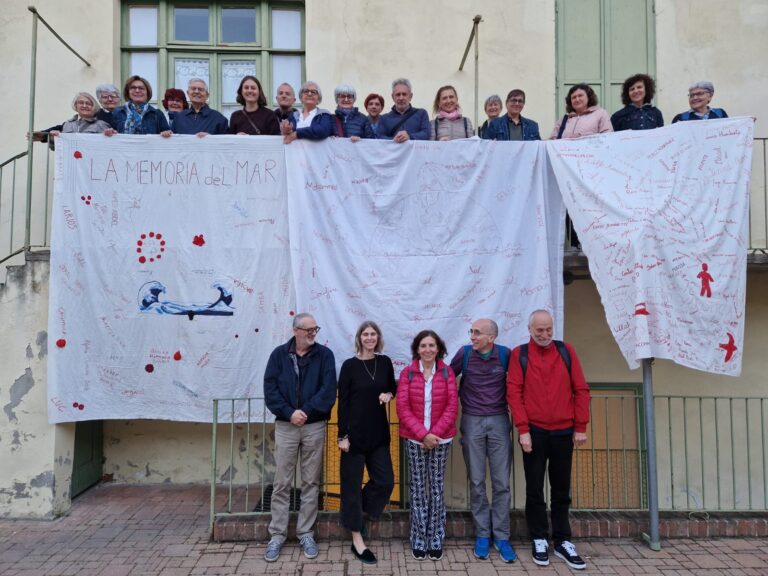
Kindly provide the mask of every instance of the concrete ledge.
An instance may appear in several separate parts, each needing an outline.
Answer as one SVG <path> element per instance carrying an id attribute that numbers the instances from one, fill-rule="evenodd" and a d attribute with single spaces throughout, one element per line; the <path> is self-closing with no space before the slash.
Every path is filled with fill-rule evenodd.
<path id="1" fill-rule="evenodd" d="M 768 513 L 757 512 L 711 513 L 696 513 L 670 512 L 660 514 L 660 534 L 662 538 L 768 537 Z M 643 532 L 648 532 L 648 515 L 644 512 L 575 512 L 570 515 L 574 538 L 639 538 Z M 212 539 L 219 542 L 264 541 L 268 539 L 269 513 L 246 518 L 240 517 L 220 518 L 215 522 Z M 385 514 L 379 522 L 371 523 L 370 530 L 372 539 L 409 539 L 409 515 L 407 511 L 397 511 Z M 335 512 L 326 512 L 319 515 L 315 531 L 316 537 L 321 540 L 348 538 L 348 533 L 340 524 L 339 514 Z M 475 532 L 469 512 L 449 512 L 446 527 L 447 538 L 472 538 Z M 515 539 L 526 536 L 527 530 L 523 511 L 512 511 L 511 516 L 511 531 Z M 289 537 L 294 538 L 295 515 L 293 513 Z"/>

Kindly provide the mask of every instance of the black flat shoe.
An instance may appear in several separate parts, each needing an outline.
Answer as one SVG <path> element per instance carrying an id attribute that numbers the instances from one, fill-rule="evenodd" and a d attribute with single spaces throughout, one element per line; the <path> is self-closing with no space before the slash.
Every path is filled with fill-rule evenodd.
<path id="1" fill-rule="evenodd" d="M 373 552 L 369 549 L 365 548 L 361 554 L 356 549 L 354 544 L 351 545 L 351 550 L 355 557 L 360 560 L 364 564 L 377 564 L 377 559 Z"/>

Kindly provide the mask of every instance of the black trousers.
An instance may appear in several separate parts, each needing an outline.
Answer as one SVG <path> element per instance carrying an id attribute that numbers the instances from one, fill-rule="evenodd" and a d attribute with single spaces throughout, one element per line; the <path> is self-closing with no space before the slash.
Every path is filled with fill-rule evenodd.
<path id="1" fill-rule="evenodd" d="M 388 503 L 394 487 L 394 473 L 388 444 L 364 453 L 341 452 L 340 467 L 341 501 L 341 517 L 343 526 L 351 531 L 360 532 L 363 526 L 363 512 L 373 519 L 378 519 Z M 368 471 L 369 481 L 362 488 L 364 468 Z"/>
<path id="2" fill-rule="evenodd" d="M 526 482 L 526 517 L 531 539 L 547 539 L 549 531 L 544 494 L 544 484 L 545 474 L 548 467 L 551 496 L 550 500 L 552 531 L 552 540 L 556 543 L 571 539 L 571 530 L 568 517 L 571 500 L 570 492 L 573 446 L 573 434 L 552 434 L 546 431 L 531 431 L 532 443 L 532 453 L 523 453 L 523 459 Z"/>

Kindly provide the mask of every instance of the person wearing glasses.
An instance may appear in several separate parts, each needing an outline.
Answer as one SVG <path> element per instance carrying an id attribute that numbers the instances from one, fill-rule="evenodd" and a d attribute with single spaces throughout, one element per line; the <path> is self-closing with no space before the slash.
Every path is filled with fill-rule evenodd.
<path id="1" fill-rule="evenodd" d="M 336 399 L 337 381 L 334 355 L 331 350 L 315 341 L 320 328 L 313 316 L 306 312 L 293 316 L 293 337 L 287 342 L 275 348 L 268 359 L 264 376 L 264 394 L 266 406 L 275 415 L 275 471 L 271 504 L 271 521 L 268 528 L 271 538 L 266 549 L 265 560 L 272 563 L 278 559 L 288 533 L 290 495 L 298 461 L 301 468 L 301 500 L 296 529 L 296 533 L 305 556 L 311 560 L 319 554 L 312 530 L 317 518 L 326 429 L 326 424 Z"/>
<path id="2" fill-rule="evenodd" d="M 159 110 L 148 104 L 152 97 L 152 89 L 150 83 L 139 75 L 134 75 L 128 78 L 124 86 L 123 94 L 126 104 L 114 110 L 112 114 L 113 118 L 112 124 L 116 131 L 122 134 L 142 135 L 147 134 L 158 134 L 164 137 L 170 137 L 172 133 L 165 115 Z"/>
<path id="3" fill-rule="evenodd" d="M 362 138 L 367 138 L 371 139 L 375 138 L 374 131 L 366 115 L 360 112 L 354 105 L 356 98 L 356 91 L 350 84 L 341 84 L 335 88 L 334 94 L 337 105 L 334 117 L 334 136 L 350 138 L 354 143 Z"/>
<path id="4" fill-rule="evenodd" d="M 399 377 L 396 404 L 400 425 L 399 431 L 407 452 L 410 477 L 410 541 L 413 558 L 420 561 L 428 559 L 435 561 L 442 559 L 446 520 L 446 511 L 444 499 L 445 470 L 452 440 L 456 433 L 456 422 L 458 411 L 458 398 L 454 372 L 443 361 L 447 351 L 444 341 L 433 330 L 421 330 L 411 343 L 412 363 L 403 369 Z"/>
<path id="5" fill-rule="evenodd" d="M 109 123 L 98 118 L 99 105 L 95 98 L 90 94 L 86 92 L 78 92 L 75 96 L 72 102 L 72 108 L 76 112 L 75 116 L 61 124 L 61 129 L 52 129 L 47 133 L 52 137 L 48 140 L 50 149 L 54 149 L 55 138 L 61 133 L 102 133 L 110 137 L 114 132 Z"/>
<path id="6" fill-rule="evenodd" d="M 376 564 L 377 559 L 374 553 L 366 547 L 364 539 L 367 535 L 365 514 L 372 521 L 378 520 L 388 502 L 394 486 L 394 474 L 390 451 L 390 430 L 387 405 L 395 397 L 396 387 L 394 369 L 391 359 L 381 353 L 384 343 L 380 329 L 374 321 L 366 320 L 359 327 L 355 335 L 355 356 L 346 360 L 342 365 L 339 374 L 338 423 L 338 445 L 340 452 L 341 524 L 350 531 L 352 539 L 351 551 L 355 557 L 365 564 Z M 362 490 L 364 469 L 368 474 L 368 480 Z"/>
<path id="7" fill-rule="evenodd" d="M 476 535 L 474 557 L 481 559 L 488 559 L 492 542 L 504 562 L 515 562 L 516 554 L 510 542 L 510 479 L 512 460 L 511 425 L 506 394 L 507 369 L 511 350 L 495 343 L 498 333 L 498 325 L 492 319 L 478 319 L 471 326 L 469 333 L 471 344 L 464 346 L 458 350 L 451 361 L 451 367 L 457 376 L 461 375 L 459 393 L 462 409 L 460 428 L 462 450 L 469 479 L 470 505 Z M 489 506 L 486 488 L 486 461 L 490 471 L 492 490 L 492 498 Z"/>
<path id="8" fill-rule="evenodd" d="M 680 121 L 699 120 L 728 118 L 727 112 L 720 108 L 710 108 L 709 105 L 714 94 L 714 87 L 711 81 L 699 81 L 690 86 L 688 94 L 690 109 L 687 111 L 677 115 L 673 118 L 672 123 Z"/>
<path id="9" fill-rule="evenodd" d="M 526 95 L 522 89 L 513 89 L 508 94 L 506 100 L 507 114 L 491 120 L 487 129 L 483 131 L 482 138 L 489 140 L 512 141 L 527 141 L 540 140 L 539 125 L 534 121 L 522 116 L 522 111 L 525 105 Z"/>
<path id="10" fill-rule="evenodd" d="M 456 90 L 453 86 L 448 85 L 438 88 L 433 105 L 433 112 L 435 116 L 430 126 L 430 140 L 445 141 L 470 138 L 474 135 L 474 129 L 470 120 L 462 114 Z"/>
<path id="11" fill-rule="evenodd" d="M 176 134 L 193 134 L 199 137 L 204 137 L 208 135 L 220 135 L 228 133 L 228 121 L 221 113 L 209 107 L 207 103 L 209 96 L 207 84 L 202 78 L 193 78 L 189 80 L 187 93 L 191 107 L 175 114 L 173 129 Z"/>
<path id="12" fill-rule="evenodd" d="M 282 120 L 281 125 L 281 131 L 284 137 L 284 143 L 288 144 L 299 138 L 313 140 L 322 140 L 334 134 L 334 120 L 329 111 L 318 107 L 322 100 L 322 93 L 318 84 L 312 81 L 307 81 L 300 87 L 299 96 L 303 108 L 294 112 L 293 117 L 289 120 Z"/>

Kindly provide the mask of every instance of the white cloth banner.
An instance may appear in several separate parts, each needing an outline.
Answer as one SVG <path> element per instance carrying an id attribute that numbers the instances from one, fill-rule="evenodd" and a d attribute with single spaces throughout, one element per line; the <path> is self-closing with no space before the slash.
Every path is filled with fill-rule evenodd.
<path id="1" fill-rule="evenodd" d="M 630 368 L 637 368 L 642 358 L 666 358 L 685 366 L 714 373 L 739 376 L 742 362 L 748 235 L 749 180 L 751 168 L 753 120 L 746 118 L 684 122 L 652 131 L 616 133 L 577 140 L 547 142 L 549 155 L 562 195 L 589 261 L 591 274 L 599 290 L 609 326 Z"/>
<path id="2" fill-rule="evenodd" d="M 501 330 L 497 341 L 511 347 L 526 341 L 528 314 L 539 307 L 553 311 L 558 334 L 562 334 L 563 205 L 556 189 L 545 186 L 547 165 L 544 144 L 507 142 L 470 141 L 396 143 L 364 140 L 354 143 L 344 139 L 330 139 L 320 144 L 298 141 L 286 147 L 291 248 L 298 310 L 312 313 L 323 330 L 317 339 L 334 349 L 339 364 L 353 353 L 354 333 L 364 319 L 375 320 L 382 329 L 387 351 L 398 370 L 411 360 L 410 341 L 421 329 L 433 329 L 446 341 L 450 355 L 469 340 L 467 333 L 473 319 L 488 317 L 496 320 Z"/>
<path id="3" fill-rule="evenodd" d="M 290 317 L 295 305 L 290 263 L 283 145 L 279 137 L 252 138 L 175 136 L 170 138 L 63 134 L 57 141 L 56 174 L 52 220 L 49 337 L 52 344 L 49 359 L 49 421 L 58 422 L 98 419 L 139 418 L 211 422 L 213 398 L 261 397 L 265 364 L 272 348 L 290 338 Z M 254 402 L 250 407 L 253 420 L 261 419 L 265 409 Z M 239 404 L 238 420 L 247 417 L 245 404 Z"/>

